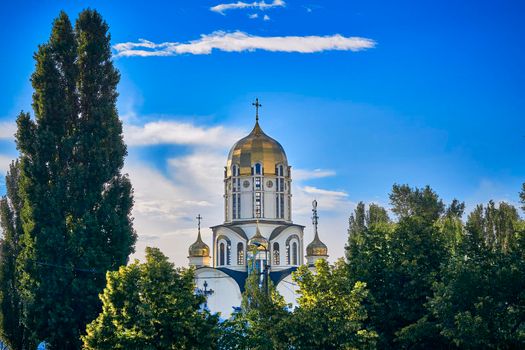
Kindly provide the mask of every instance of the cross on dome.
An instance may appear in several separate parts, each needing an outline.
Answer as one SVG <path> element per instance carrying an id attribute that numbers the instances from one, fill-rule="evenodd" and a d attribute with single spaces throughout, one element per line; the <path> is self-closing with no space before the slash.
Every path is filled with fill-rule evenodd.
<path id="1" fill-rule="evenodd" d="M 256 98 L 255 102 L 252 103 L 253 107 L 254 105 L 256 109 L 256 122 L 258 122 L 259 118 L 258 111 L 260 106 L 261 108 L 262 106 L 262 104 L 260 104 L 258 98 Z"/>
<path id="2" fill-rule="evenodd" d="M 198 216 L 196 218 L 198 221 L 198 231 L 200 235 L 201 221 L 203 218 L 199 213 Z"/>

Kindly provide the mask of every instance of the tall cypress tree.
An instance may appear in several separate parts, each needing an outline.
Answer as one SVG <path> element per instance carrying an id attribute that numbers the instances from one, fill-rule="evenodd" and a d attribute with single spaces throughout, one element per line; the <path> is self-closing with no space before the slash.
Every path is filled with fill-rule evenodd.
<path id="1" fill-rule="evenodd" d="M 21 166 L 20 192 L 23 203 L 21 218 L 24 234 L 18 268 L 21 274 L 21 290 L 24 308 L 24 323 L 27 329 L 32 331 L 32 339 L 35 343 L 44 340 L 54 349 L 75 349 L 80 347 L 79 337 L 88 322 L 95 318 L 100 310 L 98 295 L 105 285 L 105 272 L 127 263 L 128 256 L 133 250 L 135 239 L 130 212 L 133 204 L 131 183 L 121 172 L 126 151 L 122 136 L 122 128 L 115 106 L 119 76 L 111 61 L 110 40 L 107 25 L 96 11 L 86 10 L 81 13 L 74 30 L 66 14 L 62 12 L 54 22 L 51 36 L 48 42 L 40 47 L 35 55 L 36 69 L 32 76 L 34 120 L 22 112 L 18 119 L 17 146 L 20 152 Z"/>
<path id="2" fill-rule="evenodd" d="M 19 163 L 17 161 L 12 163 L 6 177 L 6 184 L 7 194 L 0 201 L 0 223 L 3 233 L 3 238 L 0 242 L 0 337 L 5 344 L 12 350 L 21 350 L 27 348 L 27 338 L 25 330 L 21 323 L 22 312 L 19 292 L 19 278 L 16 268 L 16 261 L 21 249 L 20 245 L 20 241 L 23 231 L 20 217 L 21 207 L 21 200 L 18 192 L 19 178 Z"/>

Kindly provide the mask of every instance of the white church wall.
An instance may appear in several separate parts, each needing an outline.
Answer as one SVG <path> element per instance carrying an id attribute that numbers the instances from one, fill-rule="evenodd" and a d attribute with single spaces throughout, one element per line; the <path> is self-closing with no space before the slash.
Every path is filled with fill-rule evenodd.
<path id="1" fill-rule="evenodd" d="M 304 249 L 302 245 L 303 237 L 303 232 L 299 227 L 295 226 L 290 226 L 281 232 L 279 236 L 275 239 L 270 242 L 272 247 L 274 242 L 279 243 L 280 253 L 280 265 L 276 266 L 272 265 L 272 270 L 277 270 L 291 267 L 295 266 L 291 260 L 289 265 L 287 259 L 287 252 L 286 243 L 289 238 L 295 235 L 300 239 L 292 238 L 289 242 L 290 246 L 294 242 L 296 242 L 298 246 L 298 254 L 297 258 L 298 262 L 298 265 L 302 265 L 303 261 Z"/>
<path id="2" fill-rule="evenodd" d="M 207 286 L 206 288 L 209 292 L 212 289 L 213 293 L 207 296 L 207 308 L 213 313 L 220 312 L 222 320 L 230 317 L 233 311 L 233 307 L 239 307 L 241 304 L 242 297 L 239 286 L 237 284 L 232 278 L 222 271 L 211 268 L 200 268 L 195 271 L 195 277 L 196 285 L 199 290 L 204 291 L 204 283 L 207 282 Z"/>
<path id="3" fill-rule="evenodd" d="M 283 296 L 284 299 L 287 304 L 291 304 L 291 310 L 298 306 L 297 299 L 298 295 L 297 292 L 299 288 L 292 278 L 291 274 L 287 276 L 277 284 L 276 288 L 279 294 Z"/>
<path id="4" fill-rule="evenodd" d="M 214 241 L 215 239 L 214 247 L 215 251 L 214 260 L 214 266 L 219 267 L 226 267 L 235 270 L 242 271 L 246 269 L 245 264 L 239 265 L 237 259 L 237 251 L 238 243 L 242 243 L 245 251 L 246 249 L 246 243 L 245 239 L 236 232 L 225 227 L 220 227 L 215 230 L 214 235 Z M 219 244 L 224 241 L 222 237 L 226 237 L 230 242 L 230 257 L 229 264 L 220 265 L 219 256 Z M 246 256 L 246 253 L 244 253 L 244 261 Z"/>

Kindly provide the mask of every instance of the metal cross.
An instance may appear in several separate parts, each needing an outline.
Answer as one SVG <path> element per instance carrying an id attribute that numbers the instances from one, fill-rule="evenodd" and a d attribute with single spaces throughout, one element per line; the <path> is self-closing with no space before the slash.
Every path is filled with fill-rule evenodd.
<path id="1" fill-rule="evenodd" d="M 318 228 L 317 230 L 319 215 L 318 217 L 317 210 L 317 202 L 315 199 L 312 203 L 313 208 L 312 210 L 313 214 L 312 218 L 312 222 L 314 226 L 314 233 L 317 234 Z"/>
<path id="2" fill-rule="evenodd" d="M 207 302 L 207 298 L 208 296 L 213 294 L 214 292 L 214 290 L 212 289 L 207 290 L 208 284 L 206 280 L 205 279 L 203 286 L 204 286 L 204 290 L 202 292 L 206 299 L 205 302 L 204 306 L 207 310 L 208 307 Z"/>
<path id="3" fill-rule="evenodd" d="M 201 223 L 201 220 L 204 218 L 199 214 L 198 215 L 196 218 L 198 221 L 198 230 L 200 234 Z"/>
<path id="4" fill-rule="evenodd" d="M 251 104 L 256 107 L 256 120 L 257 122 L 259 118 L 258 114 L 258 111 L 259 107 L 263 107 L 262 106 L 259 102 L 258 98 L 257 97 L 254 103 Z"/>

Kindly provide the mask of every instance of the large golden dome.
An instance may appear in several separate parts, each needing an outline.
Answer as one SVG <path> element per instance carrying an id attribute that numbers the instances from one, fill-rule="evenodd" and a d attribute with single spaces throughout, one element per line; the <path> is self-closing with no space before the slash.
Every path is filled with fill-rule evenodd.
<path id="1" fill-rule="evenodd" d="M 248 136 L 244 137 L 235 144 L 230 151 L 227 162 L 227 177 L 231 176 L 231 169 L 233 164 L 240 165 L 240 175 L 251 175 L 251 166 L 259 161 L 263 166 L 265 174 L 275 175 L 275 166 L 281 163 L 286 169 L 288 165 L 286 155 L 282 146 L 275 140 L 264 133 L 260 127 L 257 120 L 255 126 Z"/>

